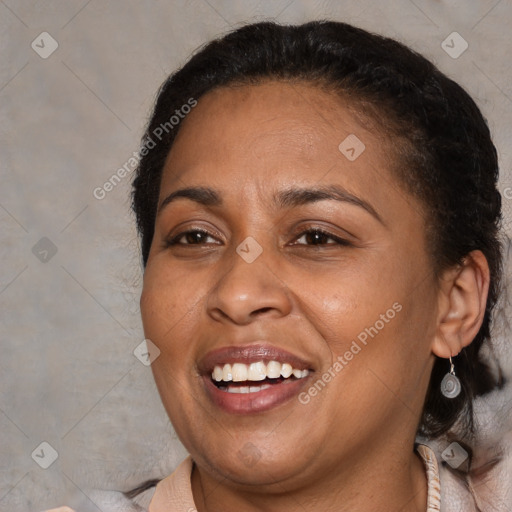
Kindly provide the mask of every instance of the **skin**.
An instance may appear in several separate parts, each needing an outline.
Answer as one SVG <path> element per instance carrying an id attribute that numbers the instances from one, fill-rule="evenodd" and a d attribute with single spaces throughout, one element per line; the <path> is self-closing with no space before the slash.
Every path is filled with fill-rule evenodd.
<path id="1" fill-rule="evenodd" d="M 307 83 L 266 82 L 256 85 L 222 88 L 205 94 L 184 121 L 164 167 L 159 203 L 178 189 L 200 186 L 216 189 L 223 204 L 207 206 L 185 197 L 174 200 L 158 212 L 140 301 L 145 334 L 162 352 L 151 366 L 163 403 L 178 435 L 196 463 L 191 483 L 198 511 L 367 510 L 392 511 L 425 511 L 427 491 L 425 469 L 412 448 L 435 356 L 453 356 L 472 341 L 482 322 L 489 281 L 487 262 L 478 250 L 469 255 L 461 266 L 447 270 L 440 279 L 434 278 L 421 203 L 402 188 L 392 172 L 398 140 L 388 138 L 340 98 Z M 308 360 L 313 370 L 304 385 L 305 391 L 330 368 L 364 329 L 374 325 L 396 302 L 403 307 L 307 405 L 294 398 L 261 414 L 237 415 L 221 410 L 209 400 L 196 365 L 209 350 L 263 340 Z M 284 208 L 274 204 L 273 195 L 291 188 L 314 188 L 337 185 L 371 205 L 381 220 L 357 204 L 329 199 Z M 354 161 L 349 161 L 337 147 L 351 133 L 365 143 L 365 151 Z M 235 249 L 250 235 L 264 250 L 252 264 L 241 258 Z M 170 247 L 165 241 L 193 228 L 210 232 L 199 244 L 193 235 L 178 237 Z M 341 244 L 328 236 L 303 235 L 305 230 L 320 228 L 348 242 Z"/>

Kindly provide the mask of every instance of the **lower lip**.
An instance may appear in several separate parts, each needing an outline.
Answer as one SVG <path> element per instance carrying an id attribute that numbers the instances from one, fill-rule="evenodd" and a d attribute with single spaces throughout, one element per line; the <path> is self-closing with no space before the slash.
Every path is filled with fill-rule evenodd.
<path id="1" fill-rule="evenodd" d="M 263 412 L 274 408 L 288 401 L 292 398 L 298 395 L 308 379 L 307 377 L 271 385 L 271 387 L 257 392 L 241 393 L 231 393 L 221 390 L 214 384 L 209 376 L 203 377 L 207 394 L 212 401 L 216 405 L 226 412 L 234 414 L 247 414 Z M 255 381 L 254 385 L 260 384 Z"/>

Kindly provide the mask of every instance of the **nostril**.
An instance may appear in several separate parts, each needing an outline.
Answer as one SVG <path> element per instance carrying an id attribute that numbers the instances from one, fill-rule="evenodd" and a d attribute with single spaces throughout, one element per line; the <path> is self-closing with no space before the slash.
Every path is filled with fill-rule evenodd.
<path id="1" fill-rule="evenodd" d="M 252 315 L 256 315 L 255 316 L 259 314 L 265 313 L 272 310 L 274 308 L 270 307 L 263 307 L 265 308 L 261 308 L 253 312 Z"/>

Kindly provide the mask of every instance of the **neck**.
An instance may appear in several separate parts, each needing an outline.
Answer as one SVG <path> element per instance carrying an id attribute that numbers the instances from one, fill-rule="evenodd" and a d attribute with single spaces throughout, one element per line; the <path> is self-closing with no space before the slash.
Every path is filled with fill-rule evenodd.
<path id="1" fill-rule="evenodd" d="M 399 510 L 406 510 L 410 512 L 425 512 L 427 500 L 427 482 L 423 462 L 407 442 L 399 446 L 381 443 L 385 446 L 370 446 L 361 457 L 361 449 L 357 454 L 334 467 L 324 468 L 323 472 L 310 471 L 305 478 L 296 477 L 266 486 L 260 486 L 256 492 L 253 487 L 237 485 L 226 479 L 220 481 L 196 465 L 192 475 L 192 490 L 198 512 L 219 512 L 229 510 L 244 512 L 295 510 L 306 511 L 345 512 L 357 510 L 379 510 L 379 512 L 395 512 Z"/>

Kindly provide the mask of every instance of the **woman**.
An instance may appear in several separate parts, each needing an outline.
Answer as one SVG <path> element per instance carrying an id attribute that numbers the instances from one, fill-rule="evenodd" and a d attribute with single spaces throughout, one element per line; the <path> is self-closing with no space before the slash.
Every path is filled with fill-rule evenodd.
<path id="1" fill-rule="evenodd" d="M 126 494 L 131 498 L 145 489 L 150 512 L 238 510 L 426 511 L 445 510 L 452 497 L 444 495 L 437 457 L 422 440 L 438 438 L 450 431 L 470 440 L 472 429 L 472 400 L 497 385 L 478 353 L 489 340 L 490 317 L 499 291 L 501 249 L 498 237 L 501 213 L 496 152 L 481 112 L 465 91 L 422 57 L 397 42 L 342 23 L 314 22 L 293 27 L 267 23 L 247 25 L 205 46 L 163 84 L 144 138 L 133 194 L 145 270 L 141 306 L 144 331 L 155 358 L 151 367 L 164 405 L 175 430 L 190 455 L 171 476 Z"/>

